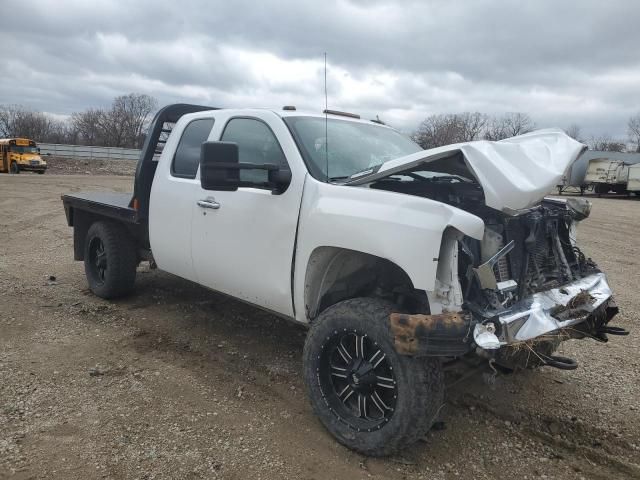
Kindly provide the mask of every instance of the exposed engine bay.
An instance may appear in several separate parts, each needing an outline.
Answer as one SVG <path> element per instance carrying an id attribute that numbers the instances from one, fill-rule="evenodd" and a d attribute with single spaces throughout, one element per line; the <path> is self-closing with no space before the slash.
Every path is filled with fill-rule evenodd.
<path id="1" fill-rule="evenodd" d="M 466 317 L 457 316 L 455 320 L 468 322 L 467 328 L 474 328 L 475 343 L 505 365 L 523 367 L 545 364 L 566 368 L 576 368 L 569 359 L 551 355 L 562 339 L 587 337 L 606 339 L 605 333 L 625 334 L 606 324 L 618 312 L 605 278 L 595 263 L 582 252 L 576 243 L 576 223 L 590 215 L 590 203 L 583 199 L 572 198 L 565 200 L 543 199 L 538 205 L 522 211 L 505 213 L 486 206 L 482 187 L 471 176 L 427 171 L 428 165 L 394 174 L 371 183 L 369 187 L 428 198 L 460 208 L 481 218 L 485 224 L 484 239 L 478 240 L 465 236 L 457 240 L 457 277 L 462 291 L 463 311 L 471 314 Z M 523 352 L 512 347 L 528 342 Z"/>
<path id="2" fill-rule="evenodd" d="M 564 284 L 584 277 L 599 271 L 595 263 L 584 255 L 575 242 L 574 222 L 580 213 L 570 207 L 564 202 L 544 199 L 541 204 L 520 215 L 511 216 L 498 212 L 482 212 L 486 227 L 485 236 L 482 241 L 465 238 L 461 243 L 462 254 L 460 264 L 460 274 L 465 298 L 482 303 L 483 299 L 494 308 L 506 307 L 535 293 L 560 287 Z M 485 287 L 492 287 L 482 281 L 474 283 L 468 270 L 470 266 L 476 267 L 487 262 L 504 248 L 508 244 L 513 245 L 509 253 L 498 257 L 492 265 L 497 285 L 498 295 L 488 294 Z"/>
<path id="3" fill-rule="evenodd" d="M 576 198 L 569 202 L 561 200 L 546 199 L 538 206 L 517 215 L 508 215 L 485 206 L 482 187 L 472 180 L 456 175 L 446 175 L 430 172 L 413 171 L 385 178 L 374 183 L 369 187 L 425 197 L 463 209 L 482 218 L 486 227 L 485 235 L 482 241 L 465 237 L 460 243 L 459 275 L 465 299 L 481 308 L 499 309 L 540 291 L 548 290 L 599 271 L 594 262 L 586 257 L 575 243 L 574 222 L 588 217 L 590 207 L 589 203 Z M 492 265 L 497 285 L 486 285 L 473 281 L 473 269 L 488 261 L 513 240 L 512 247 Z"/>

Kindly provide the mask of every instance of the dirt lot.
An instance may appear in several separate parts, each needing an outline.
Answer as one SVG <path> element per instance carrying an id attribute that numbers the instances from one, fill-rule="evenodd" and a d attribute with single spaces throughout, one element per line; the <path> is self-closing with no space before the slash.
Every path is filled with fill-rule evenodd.
<path id="1" fill-rule="evenodd" d="M 46 157 L 48 174 L 63 175 L 134 175 L 137 162 L 129 160 L 88 160 L 48 156 Z"/>
<path id="2" fill-rule="evenodd" d="M 21 479 L 156 478 L 328 478 L 442 479 L 545 478 L 640 478 L 639 311 L 640 201 L 623 199 L 594 199 L 593 215 L 579 228 L 579 239 L 587 254 L 595 258 L 609 275 L 622 312 L 615 323 L 633 331 L 629 337 L 613 337 L 605 344 L 585 340 L 564 343 L 562 352 L 579 360 L 581 367 L 572 373 L 546 367 L 536 372 L 497 377 L 493 383 L 479 373 L 462 382 L 452 373 L 441 427 L 401 455 L 385 459 L 369 459 L 349 451 L 335 443 L 312 414 L 302 387 L 300 361 L 305 329 L 162 272 L 140 268 L 135 295 L 121 301 L 105 302 L 87 292 L 82 264 L 72 261 L 72 231 L 66 227 L 60 197 L 63 192 L 95 189 L 130 190 L 131 178 L 111 176 L 58 176 L 42 175 L 0 176 L 0 477 Z"/>

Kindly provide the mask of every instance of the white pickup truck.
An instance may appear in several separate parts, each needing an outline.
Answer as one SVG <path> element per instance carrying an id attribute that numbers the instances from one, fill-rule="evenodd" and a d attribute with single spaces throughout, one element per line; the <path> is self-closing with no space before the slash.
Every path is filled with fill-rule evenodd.
<path id="1" fill-rule="evenodd" d="M 576 223 L 588 215 L 590 205 L 585 201 L 544 199 L 585 147 L 557 130 L 544 130 L 497 142 L 467 142 L 426 151 L 392 128 L 344 113 L 304 114 L 289 106 L 281 111 L 257 109 L 220 109 L 180 104 L 162 108 L 152 123 L 137 168 L 133 194 L 77 193 L 62 196 L 69 226 L 74 226 L 74 259 L 84 261 L 89 287 L 99 297 L 110 298 L 127 294 L 133 289 L 137 265 L 142 261 L 189 280 L 310 326 L 304 349 L 304 377 L 313 409 L 326 428 L 345 446 L 368 455 L 387 455 L 420 438 L 433 425 L 444 398 L 443 367 L 458 359 L 475 358 L 513 370 L 544 365 L 573 370 L 576 361 L 552 354 L 561 341 L 575 337 L 607 341 L 607 334 L 625 335 L 627 331 L 607 324 L 618 311 L 604 274 L 576 245 Z"/>

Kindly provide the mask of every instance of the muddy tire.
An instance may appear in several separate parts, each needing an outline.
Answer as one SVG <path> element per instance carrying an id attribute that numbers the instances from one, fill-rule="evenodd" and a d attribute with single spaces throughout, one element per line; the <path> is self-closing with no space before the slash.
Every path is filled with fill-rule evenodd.
<path id="1" fill-rule="evenodd" d="M 20 173 L 20 169 L 18 164 L 15 161 L 11 163 L 10 168 L 10 173 L 13 174 L 18 174 Z"/>
<path id="2" fill-rule="evenodd" d="M 91 291 L 97 296 L 107 299 L 119 297 L 129 294 L 133 290 L 138 262 L 135 245 L 126 229 L 116 223 L 104 221 L 100 221 L 92 224 L 88 230 L 85 242 L 84 260 L 85 272 Z"/>
<path id="3" fill-rule="evenodd" d="M 327 430 L 343 445 L 364 455 L 381 456 L 392 454 L 423 437 L 435 421 L 444 399 L 444 383 L 441 365 L 438 359 L 419 359 L 396 354 L 389 326 L 389 314 L 400 310 L 389 302 L 372 298 L 356 298 L 341 302 L 325 310 L 312 324 L 305 343 L 303 357 L 304 378 L 313 410 Z"/>

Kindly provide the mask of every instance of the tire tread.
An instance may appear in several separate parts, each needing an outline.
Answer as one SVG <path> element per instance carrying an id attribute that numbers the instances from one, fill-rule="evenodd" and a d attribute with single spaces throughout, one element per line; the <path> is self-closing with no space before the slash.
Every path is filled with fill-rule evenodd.
<path id="1" fill-rule="evenodd" d="M 338 441 L 349 448 L 369 456 L 384 456 L 392 454 L 417 441 L 425 435 L 431 427 L 437 416 L 444 399 L 444 382 L 440 362 L 436 359 L 424 359 L 398 355 L 397 357 L 412 390 L 408 405 L 404 412 L 396 411 L 393 415 L 402 415 L 400 427 L 382 441 L 379 437 L 373 442 L 366 433 L 347 439 L 331 429 L 332 419 L 326 416 L 334 415 L 325 409 L 323 400 L 311 398 L 314 411 L 328 430 L 336 437 Z M 327 325 L 345 318 L 353 318 L 354 314 L 377 324 L 376 329 L 384 335 L 391 335 L 388 322 L 389 314 L 399 309 L 393 303 L 380 299 L 363 297 L 346 300 L 326 309 L 311 325 L 304 348 L 303 357 L 305 361 L 304 374 L 308 392 L 312 396 L 314 392 L 310 383 L 315 381 L 315 374 L 307 365 L 317 353 L 313 350 L 325 338 Z M 385 432 L 384 427 L 379 433 Z"/>
<path id="2" fill-rule="evenodd" d="M 109 221 L 99 221 L 92 224 L 87 232 L 85 248 L 85 269 L 90 288 L 99 297 L 109 299 L 123 296 L 131 292 L 134 286 L 138 261 L 135 245 L 126 229 L 115 222 Z M 93 284 L 91 277 L 88 271 L 89 251 L 90 240 L 96 236 L 101 238 L 107 253 L 108 264 L 107 277 L 102 285 Z"/>

